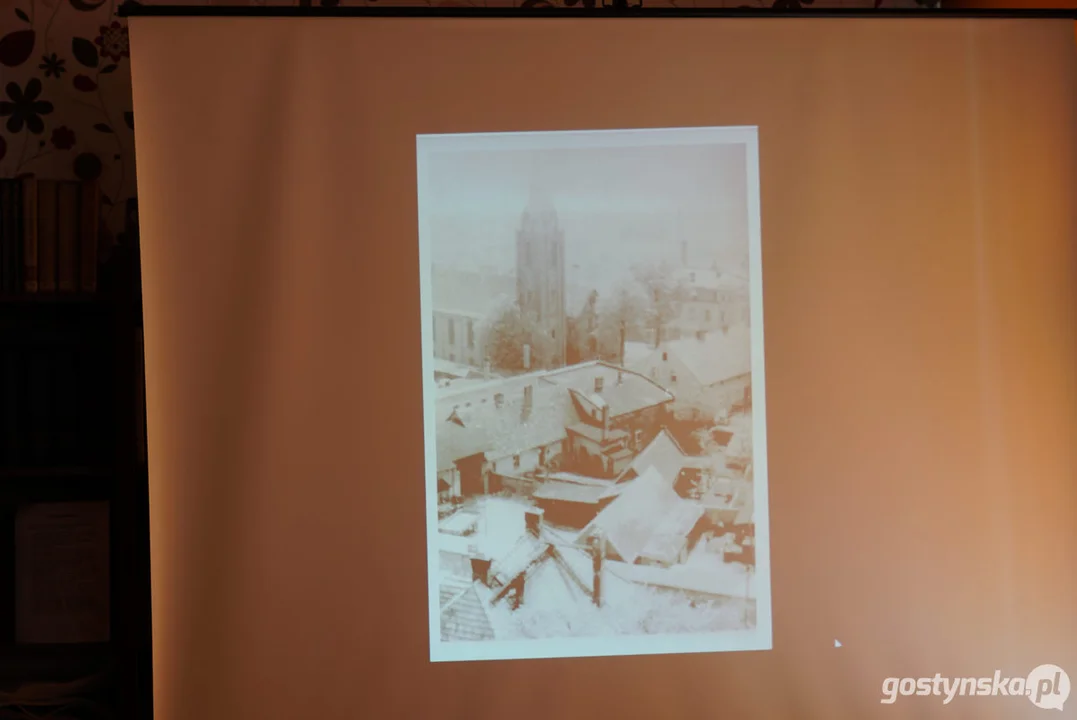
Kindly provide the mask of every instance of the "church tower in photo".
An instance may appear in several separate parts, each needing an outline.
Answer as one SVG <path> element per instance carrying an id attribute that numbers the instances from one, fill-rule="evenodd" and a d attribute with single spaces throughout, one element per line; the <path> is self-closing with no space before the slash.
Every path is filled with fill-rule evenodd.
<path id="1" fill-rule="evenodd" d="M 532 368 L 540 366 L 559 367 L 565 365 L 567 333 L 565 294 L 564 233 L 549 195 L 541 185 L 533 183 L 528 204 L 522 216 L 516 243 L 516 269 L 517 301 L 522 313 L 532 321 L 540 337 L 535 338 Z"/>

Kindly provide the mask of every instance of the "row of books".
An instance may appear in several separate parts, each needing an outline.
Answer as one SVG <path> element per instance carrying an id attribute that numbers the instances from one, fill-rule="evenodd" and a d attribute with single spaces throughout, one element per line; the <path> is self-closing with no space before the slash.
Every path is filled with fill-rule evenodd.
<path id="1" fill-rule="evenodd" d="M 0 441 L 0 468 L 74 467 L 97 466 L 109 459 L 111 448 L 106 434 L 111 423 L 110 403 L 111 399 L 102 377 L 108 377 L 103 351 L 84 342 L 47 342 L 17 346 L 8 342 L 0 345 Z"/>
<path id="2" fill-rule="evenodd" d="M 93 293 L 97 287 L 100 196 L 97 181 L 46 180 L 26 178 L 0 180 L 0 294 L 40 293 Z"/>
<path id="3" fill-rule="evenodd" d="M 63 503 L 35 503 L 21 506 L 17 513 L 13 530 L 15 550 L 14 586 L 15 594 L 14 640 L 19 644 L 102 643 L 110 641 L 110 508 L 108 502 L 67 502 Z"/>

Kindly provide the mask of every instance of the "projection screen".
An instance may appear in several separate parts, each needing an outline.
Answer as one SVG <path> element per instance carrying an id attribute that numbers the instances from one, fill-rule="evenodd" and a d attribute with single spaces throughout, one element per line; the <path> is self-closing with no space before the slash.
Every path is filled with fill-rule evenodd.
<path id="1" fill-rule="evenodd" d="M 1014 717 L 1064 705 L 1074 667 L 1074 541 L 1077 303 L 1074 192 L 1077 61 L 1072 21 L 1016 19 L 475 18 L 477 17 L 135 17 L 131 19 L 147 366 L 156 712 L 160 718 L 733 716 L 932 716 L 958 705 L 980 717 Z"/>

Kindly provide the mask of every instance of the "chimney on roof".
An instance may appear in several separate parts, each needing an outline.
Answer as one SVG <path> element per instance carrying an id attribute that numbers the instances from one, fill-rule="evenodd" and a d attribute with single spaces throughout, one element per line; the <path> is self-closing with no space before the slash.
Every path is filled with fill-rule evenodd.
<path id="1" fill-rule="evenodd" d="M 623 384 L 624 376 L 623 370 L 619 369 L 618 368 L 617 377 L 617 385 L 621 385 Z"/>
<path id="2" fill-rule="evenodd" d="M 525 419 L 529 416 L 532 409 L 533 401 L 533 386 L 529 384 L 524 386 L 523 393 L 523 401 L 522 414 Z"/>
<path id="3" fill-rule="evenodd" d="M 526 573 L 522 573 L 513 583 L 508 594 L 509 609 L 516 610 L 523 606 L 526 581 Z"/>
<path id="4" fill-rule="evenodd" d="M 522 362 L 524 370 L 530 370 L 531 366 L 531 346 L 528 344 L 524 344 L 522 351 Z"/>
<path id="5" fill-rule="evenodd" d="M 489 577 L 492 564 L 492 560 L 481 556 L 475 556 L 470 559 L 473 581 L 481 582 L 484 585 L 489 586 Z"/>
<path id="6" fill-rule="evenodd" d="M 597 393 L 601 393 L 603 389 L 604 385 L 604 378 L 601 376 L 596 376 L 594 380 L 594 391 Z"/>
<path id="7" fill-rule="evenodd" d="M 605 553 L 604 540 L 600 535 L 593 535 L 590 539 L 590 550 L 592 558 L 593 575 L 592 596 L 593 601 L 596 607 L 602 607 L 602 573 Z"/>
<path id="8" fill-rule="evenodd" d="M 606 442 L 609 431 L 609 405 L 603 402 L 601 409 L 601 415 L 602 431 L 601 436 L 602 444 Z"/>
<path id="9" fill-rule="evenodd" d="M 623 367 L 625 364 L 625 354 L 626 332 L 626 324 L 623 320 L 620 324 L 619 333 L 619 360 L 618 364 Z"/>
<path id="10" fill-rule="evenodd" d="M 536 539 L 540 537 L 541 533 L 543 517 L 543 510 L 538 508 L 530 508 L 525 514 L 525 528 L 528 535 Z"/>
<path id="11" fill-rule="evenodd" d="M 504 397 L 503 393 L 495 393 L 494 398 L 494 403 L 496 408 L 501 408 L 504 403 Z"/>
<path id="12" fill-rule="evenodd" d="M 705 339 L 706 335 L 706 331 L 704 330 L 698 330 L 696 333 L 696 339 L 700 341 L 706 340 Z"/>

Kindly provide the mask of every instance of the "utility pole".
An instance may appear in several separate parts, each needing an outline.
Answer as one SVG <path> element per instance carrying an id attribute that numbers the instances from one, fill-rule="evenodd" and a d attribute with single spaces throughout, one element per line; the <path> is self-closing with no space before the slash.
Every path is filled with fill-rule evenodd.
<path id="1" fill-rule="evenodd" d="M 753 572 L 753 566 L 746 566 L 746 581 L 744 603 L 744 616 L 743 621 L 746 628 L 748 628 L 748 614 L 750 603 L 750 591 L 751 579 Z"/>
<path id="2" fill-rule="evenodd" d="M 590 542 L 593 567 L 593 577 L 592 598 L 596 607 L 601 607 L 602 603 L 602 577 L 604 554 L 604 540 L 600 535 L 596 534 L 590 538 Z"/>

